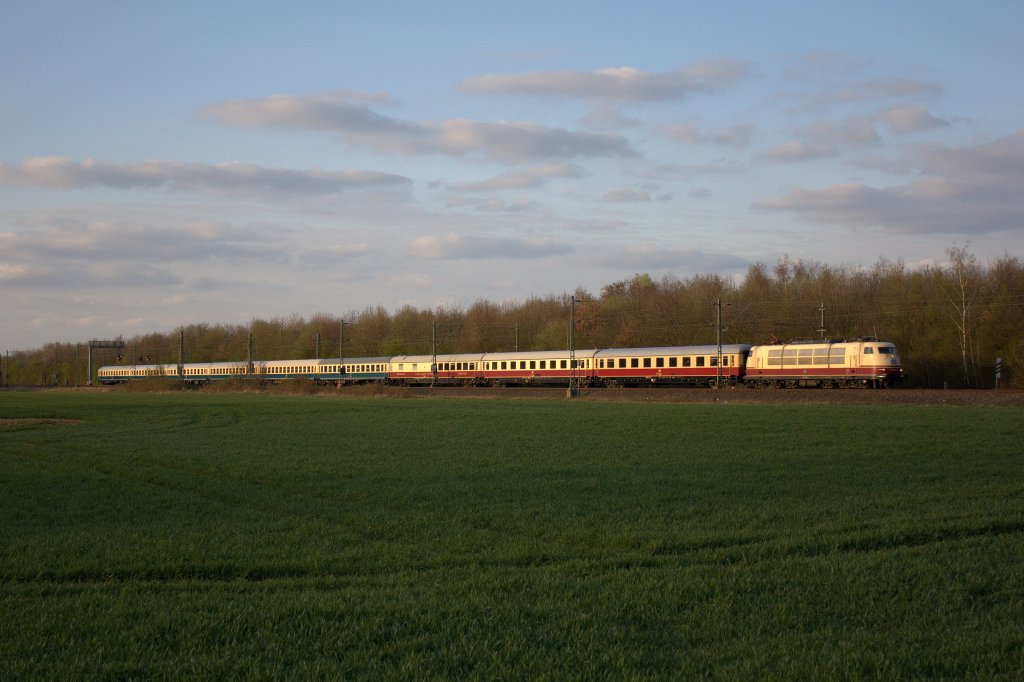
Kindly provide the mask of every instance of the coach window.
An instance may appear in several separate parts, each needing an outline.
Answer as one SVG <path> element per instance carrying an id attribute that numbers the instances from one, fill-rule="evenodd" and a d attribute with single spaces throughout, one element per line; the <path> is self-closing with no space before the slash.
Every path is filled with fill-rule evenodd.
<path id="1" fill-rule="evenodd" d="M 531 360 L 530 362 L 529 360 L 529 369 L 534 370 L 536 369 L 536 362 L 535 360 Z"/>
<path id="2" fill-rule="evenodd" d="M 630 367 L 633 368 L 638 368 L 639 366 L 639 359 L 637 358 L 631 358 L 630 361 Z"/>
<path id="3" fill-rule="evenodd" d="M 705 365 L 705 357 L 703 356 L 697 356 L 696 359 L 696 366 L 699 367 L 704 367 Z"/>
<path id="4" fill-rule="evenodd" d="M 668 358 L 668 367 L 673 368 L 677 367 L 677 357 L 673 356 Z"/>
<path id="5" fill-rule="evenodd" d="M 651 358 L 648 357 L 643 359 L 643 367 L 645 368 L 649 368 L 652 366 L 652 362 Z"/>

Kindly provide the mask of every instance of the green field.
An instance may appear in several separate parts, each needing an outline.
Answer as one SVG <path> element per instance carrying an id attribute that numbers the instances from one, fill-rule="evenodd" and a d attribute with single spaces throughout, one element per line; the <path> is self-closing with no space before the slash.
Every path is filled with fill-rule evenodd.
<path id="1" fill-rule="evenodd" d="M 47 393 L 0 393 L 0 679 L 137 678 L 663 678 L 1024 679 L 1024 410 L 1006 408 L 712 405 L 525 400 L 400 400 L 240 394 Z"/>

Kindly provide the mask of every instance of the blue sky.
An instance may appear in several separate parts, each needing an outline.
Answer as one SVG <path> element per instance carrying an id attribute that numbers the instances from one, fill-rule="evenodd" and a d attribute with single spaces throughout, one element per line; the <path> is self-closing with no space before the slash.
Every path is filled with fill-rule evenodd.
<path id="1" fill-rule="evenodd" d="M 0 29 L 0 332 L 0 343 L 11 349 L 164 330 L 192 322 L 246 323 L 254 318 L 346 312 L 369 307 L 468 305 L 481 298 L 499 302 L 600 287 L 640 272 L 681 277 L 708 272 L 740 277 L 755 261 L 772 265 L 783 256 L 843 267 L 871 267 L 882 257 L 915 267 L 942 264 L 951 245 L 966 245 L 983 262 L 1024 253 L 1024 138 L 1020 2 L 919 2 L 379 3 L 36 2 L 6 7 Z"/>

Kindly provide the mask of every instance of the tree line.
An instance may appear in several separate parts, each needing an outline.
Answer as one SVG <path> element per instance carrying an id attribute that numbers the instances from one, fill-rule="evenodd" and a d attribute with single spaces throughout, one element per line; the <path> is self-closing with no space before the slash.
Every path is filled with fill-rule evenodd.
<path id="1" fill-rule="evenodd" d="M 708 273 L 687 278 L 639 274 L 591 292 L 581 288 L 569 293 L 502 303 L 480 300 L 470 305 L 420 309 L 408 305 L 391 312 L 377 305 L 339 315 L 323 314 L 254 320 L 248 325 L 194 323 L 172 331 L 121 338 L 123 349 L 94 349 L 93 369 L 104 364 L 177 363 L 181 351 L 185 363 L 248 359 L 250 351 L 254 360 L 378 356 L 568 349 L 571 315 L 574 311 L 572 342 L 575 349 L 715 344 L 720 332 L 723 343 L 763 343 L 806 338 L 872 336 L 897 344 L 910 387 L 990 388 L 996 384 L 996 359 L 1001 359 L 1000 387 L 1024 389 L 1024 268 L 1018 259 L 1009 255 L 981 265 L 965 246 L 947 249 L 948 265 L 910 269 L 902 261 L 881 259 L 870 269 L 832 266 L 784 257 L 772 266 L 756 262 L 738 279 Z M 54 344 L 2 358 L 5 385 L 85 385 L 87 343 Z"/>

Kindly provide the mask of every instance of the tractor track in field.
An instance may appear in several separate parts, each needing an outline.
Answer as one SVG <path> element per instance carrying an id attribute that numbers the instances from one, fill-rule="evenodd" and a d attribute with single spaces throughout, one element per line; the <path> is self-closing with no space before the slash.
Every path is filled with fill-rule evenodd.
<path id="1" fill-rule="evenodd" d="M 779 389 L 727 388 L 718 389 L 700 388 L 659 387 L 655 388 L 584 388 L 572 399 L 587 401 L 631 401 L 635 402 L 757 404 L 879 405 L 994 406 L 1024 407 L 1024 392 L 1008 390 L 861 389 L 829 389 L 807 388 Z M 567 389 L 560 387 L 529 387 L 523 386 L 496 388 L 478 387 L 373 387 L 336 388 L 336 394 L 417 398 L 556 399 L 568 399 Z"/>
<path id="2" fill-rule="evenodd" d="M 894 389 L 751 388 L 735 387 L 722 389 L 661 386 L 625 388 L 583 388 L 572 400 L 722 404 L 888 405 L 978 406 L 1024 407 L 1024 391 L 1004 389 Z M 507 387 L 454 387 L 450 386 L 420 387 L 369 385 L 335 387 L 314 387 L 306 384 L 252 385 L 227 383 L 198 389 L 203 392 L 258 392 L 270 394 L 300 394 L 347 397 L 433 398 L 456 399 L 514 399 L 569 400 L 566 387 L 511 386 Z M 72 389 L 34 388 L 28 390 L 120 392 L 124 391 L 161 392 L 169 390 L 165 384 L 161 387 L 96 387 Z"/>

